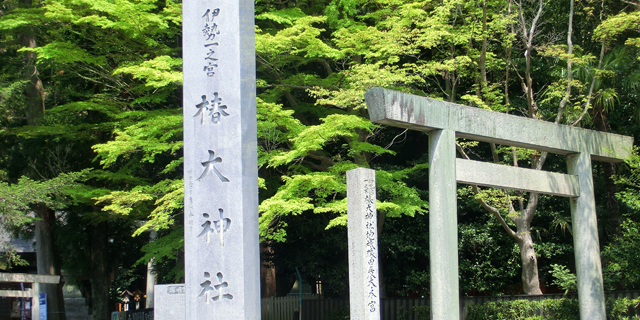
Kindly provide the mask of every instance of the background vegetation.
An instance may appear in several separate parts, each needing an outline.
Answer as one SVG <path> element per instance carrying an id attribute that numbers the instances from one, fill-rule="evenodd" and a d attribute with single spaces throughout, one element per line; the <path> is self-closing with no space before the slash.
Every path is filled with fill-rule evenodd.
<path id="1" fill-rule="evenodd" d="M 347 296 L 345 171 L 359 166 L 377 170 L 380 249 L 384 296 L 423 296 L 429 294 L 427 135 L 420 133 L 370 124 L 362 95 L 371 87 L 379 86 L 525 117 L 638 137 L 640 14 L 636 1 L 548 0 L 256 0 L 256 57 L 257 63 L 260 200 L 260 221 L 263 261 L 275 271 L 277 282 L 266 284 L 272 294 L 287 294 L 295 278 L 295 266 L 309 282 L 321 281 L 325 297 Z M 159 281 L 172 282 L 183 279 L 182 231 L 181 2 L 170 0 L 3 0 L 0 4 L 0 219 L 4 227 L 26 236 L 33 235 L 54 246 L 38 250 L 39 258 L 57 271 L 63 268 L 91 301 L 95 320 L 108 317 L 110 287 L 137 286 L 142 289 L 145 263 L 154 257 Z M 572 290 L 573 253 L 569 207 L 567 199 L 459 185 L 460 294 L 538 293 L 547 289 Z M 601 246 L 607 289 L 637 289 L 640 285 L 638 270 L 639 188 L 640 156 L 618 165 L 595 163 L 594 170 Z M 523 149 L 459 140 L 459 156 L 566 173 L 565 157 Z M 0 266 L 8 267 L 18 261 L 8 248 Z M 159 231 L 158 240 L 150 241 L 149 230 Z"/>

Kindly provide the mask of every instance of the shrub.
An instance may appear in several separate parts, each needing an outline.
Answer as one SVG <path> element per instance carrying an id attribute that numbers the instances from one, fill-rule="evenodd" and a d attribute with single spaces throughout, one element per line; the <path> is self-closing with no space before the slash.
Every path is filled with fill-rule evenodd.
<path id="1" fill-rule="evenodd" d="M 517 300 L 510 301 L 490 302 L 470 305 L 467 319 L 472 320 L 534 320 L 580 320 L 578 300 L 564 298 L 562 299 L 549 299 L 541 301 Z M 640 298 L 633 299 L 623 298 L 616 299 L 608 299 L 606 304 L 607 316 L 607 320 L 621 320 L 630 319 L 627 311 L 638 309 L 640 304 Z"/>

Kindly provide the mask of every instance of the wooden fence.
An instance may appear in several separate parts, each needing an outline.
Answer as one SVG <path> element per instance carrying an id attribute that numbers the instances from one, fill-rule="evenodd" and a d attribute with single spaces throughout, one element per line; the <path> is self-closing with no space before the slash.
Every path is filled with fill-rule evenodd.
<path id="1" fill-rule="evenodd" d="M 126 312 L 126 320 L 153 320 L 154 318 L 154 311 L 153 307 L 148 309 L 143 309 L 132 311 Z"/>
<path id="2" fill-rule="evenodd" d="M 296 295 L 289 295 L 291 296 L 266 298 L 261 300 L 262 316 L 261 320 L 297 320 L 300 318 L 293 317 L 299 314 L 300 297 Z M 307 301 L 314 301 L 319 299 L 320 295 L 306 294 L 302 294 L 302 299 L 303 305 Z"/>
<path id="3" fill-rule="evenodd" d="M 429 303 L 429 298 L 393 298 L 389 299 L 381 299 L 381 320 L 394 320 L 398 319 L 409 320 L 422 320 L 429 319 L 428 307 Z M 317 296 L 305 296 L 302 301 L 302 320 L 329 320 L 348 319 L 349 311 L 349 299 L 321 299 Z M 262 299 L 262 320 L 299 320 L 293 316 L 297 314 L 299 303 L 297 295 L 287 297 Z M 508 301 L 524 299 L 534 301 L 549 299 L 559 299 L 563 298 L 578 299 L 576 294 L 549 294 L 536 296 L 519 295 L 503 296 L 484 296 L 460 297 L 460 320 L 466 319 L 469 305 L 493 301 Z M 634 299 L 640 296 L 640 291 L 617 291 L 605 293 L 606 299 L 615 298 L 627 298 Z"/>
<path id="4" fill-rule="evenodd" d="M 392 299 L 381 299 L 380 306 L 381 319 L 386 320 L 404 319 L 405 320 L 415 320 L 426 319 L 425 316 L 428 316 L 428 308 L 420 308 L 429 306 L 429 300 L 420 298 L 396 298 Z M 347 319 L 349 314 L 349 301 L 346 299 L 322 299 L 320 300 L 303 300 L 302 309 L 302 320 L 308 320 Z"/>
<path id="5" fill-rule="evenodd" d="M 114 311 L 111 315 L 111 320 L 154 320 L 154 311 L 153 307 L 148 309 L 143 309 L 135 310 L 124 312 L 120 312 Z"/>

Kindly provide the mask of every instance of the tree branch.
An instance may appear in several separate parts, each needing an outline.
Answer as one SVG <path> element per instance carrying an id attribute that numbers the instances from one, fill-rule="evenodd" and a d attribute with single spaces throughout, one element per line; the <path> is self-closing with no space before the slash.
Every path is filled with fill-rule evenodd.
<path id="1" fill-rule="evenodd" d="M 640 3 L 637 3 L 625 0 L 621 0 L 622 2 L 635 6 L 640 6 Z"/>
<path id="2" fill-rule="evenodd" d="M 570 98 L 571 93 L 572 77 L 572 53 L 573 49 L 572 36 L 573 18 L 574 12 L 574 0 L 570 0 L 570 8 L 568 29 L 567 40 L 568 49 L 567 68 L 567 86 L 566 90 L 565 95 L 561 101 L 559 107 L 558 113 L 555 121 L 556 125 L 560 123 L 565 108 Z"/>
<path id="3" fill-rule="evenodd" d="M 318 154 L 315 150 L 310 152 L 305 156 L 315 160 L 320 161 L 320 165 L 305 160 L 305 163 L 307 163 L 315 169 L 321 171 L 325 172 L 329 169 L 328 168 L 336 164 L 335 163 L 331 158 L 330 158 L 326 156 Z"/>
<path id="4" fill-rule="evenodd" d="M 590 87 L 586 102 L 579 118 L 574 122 L 570 125 L 575 126 L 581 121 L 588 111 L 590 106 L 591 106 L 591 102 L 593 98 L 593 92 L 597 78 L 597 71 L 594 74 Z M 597 70 L 600 70 L 602 66 L 604 54 L 605 52 L 605 41 L 603 40 L 601 44 L 601 48 L 598 66 Z"/>

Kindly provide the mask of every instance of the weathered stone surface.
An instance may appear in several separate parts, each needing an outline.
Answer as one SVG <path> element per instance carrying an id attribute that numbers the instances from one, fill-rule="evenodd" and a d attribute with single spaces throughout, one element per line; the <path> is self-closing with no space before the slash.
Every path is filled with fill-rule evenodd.
<path id="1" fill-rule="evenodd" d="M 188 1 L 183 3 L 184 137 L 185 223 L 185 300 L 186 320 L 235 319 L 260 319 L 260 270 L 258 225 L 257 148 L 254 27 L 254 2 L 249 0 L 227 1 Z"/>
<path id="2" fill-rule="evenodd" d="M 456 178 L 458 182 L 468 184 L 511 189 L 568 197 L 579 197 L 579 190 L 578 177 L 575 175 L 571 175 L 517 167 L 503 165 L 456 158 Z"/>
<path id="3" fill-rule="evenodd" d="M 455 132 L 449 129 L 437 130 L 429 132 L 429 235 L 430 267 L 431 319 L 459 320 L 459 293 L 458 270 L 457 207 L 456 162 Z"/>
<path id="4" fill-rule="evenodd" d="M 373 88 L 364 95 L 372 122 L 379 123 L 421 131 L 428 131 L 438 129 L 451 129 L 456 132 L 456 136 L 476 140 L 528 148 L 565 155 L 573 153 L 586 152 L 596 160 L 614 162 L 618 162 L 629 156 L 634 138 L 620 135 L 595 131 L 526 118 L 452 103 L 381 88 Z"/>
<path id="5" fill-rule="evenodd" d="M 0 273 L 0 282 L 11 282 L 18 283 L 16 282 L 35 283 L 52 284 L 56 284 L 60 283 L 60 275 L 42 275 L 36 274 L 14 273 Z"/>
<path id="6" fill-rule="evenodd" d="M 0 290 L 0 297 L 4 297 L 23 298 L 29 298 L 33 296 L 33 293 L 31 288 L 27 288 L 23 291 L 24 290 Z"/>
<path id="7" fill-rule="evenodd" d="M 360 168 L 347 171 L 348 236 L 349 264 L 350 320 L 380 320 L 380 304 L 378 258 L 378 244 L 376 198 L 376 191 L 375 170 Z"/>
<path id="8" fill-rule="evenodd" d="M 163 285 L 154 285 L 154 320 L 185 320 L 185 284 L 163 284 Z"/>
<path id="9" fill-rule="evenodd" d="M 600 253 L 597 220 L 594 189 L 593 184 L 591 159 L 588 154 L 582 153 L 568 156 L 567 161 L 568 173 L 579 176 L 580 192 L 580 197 L 570 200 L 574 243 L 574 249 L 577 280 L 578 297 L 580 308 L 580 319 L 606 319 L 604 291 Z"/>

